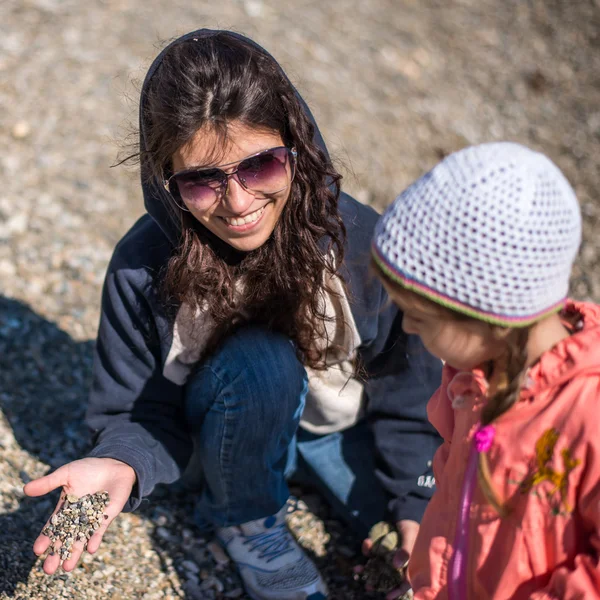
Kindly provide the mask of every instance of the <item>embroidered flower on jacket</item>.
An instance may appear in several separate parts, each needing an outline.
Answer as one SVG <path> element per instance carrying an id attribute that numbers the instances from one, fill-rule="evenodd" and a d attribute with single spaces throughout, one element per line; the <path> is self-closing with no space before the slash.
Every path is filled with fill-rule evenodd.
<path id="1" fill-rule="evenodd" d="M 562 506 L 567 514 L 573 511 L 567 500 L 568 492 L 568 478 L 570 473 L 581 461 L 577 459 L 572 459 L 570 448 L 565 448 L 560 452 L 564 471 L 556 471 L 551 464 L 559 434 L 556 429 L 552 428 L 545 431 L 538 440 L 535 447 L 536 453 L 535 466 L 534 470 L 520 485 L 521 493 L 527 493 L 547 480 L 553 485 L 546 495 L 552 506 L 554 514 L 559 514 Z"/>

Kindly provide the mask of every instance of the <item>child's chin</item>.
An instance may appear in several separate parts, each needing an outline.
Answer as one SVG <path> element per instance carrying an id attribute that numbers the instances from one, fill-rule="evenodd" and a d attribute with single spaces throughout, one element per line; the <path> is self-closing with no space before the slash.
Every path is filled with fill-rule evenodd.
<path id="1" fill-rule="evenodd" d="M 480 365 L 472 363 L 468 361 L 464 361 L 459 359 L 452 359 L 446 360 L 442 358 L 442 362 L 447 365 L 457 370 L 462 371 L 470 371 L 475 369 Z"/>

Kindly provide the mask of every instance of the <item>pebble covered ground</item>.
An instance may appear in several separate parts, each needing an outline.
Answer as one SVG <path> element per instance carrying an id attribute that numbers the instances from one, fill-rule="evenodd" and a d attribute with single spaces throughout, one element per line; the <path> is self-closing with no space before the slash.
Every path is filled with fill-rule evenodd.
<path id="1" fill-rule="evenodd" d="M 23 483 L 83 454 L 88 438 L 82 423 L 104 271 L 115 243 L 143 211 L 136 171 L 111 167 L 135 117 L 139 81 L 162 41 L 201 26 L 234 28 L 257 39 L 281 61 L 311 106 L 343 174 L 345 189 L 362 201 L 381 208 L 444 155 L 467 144 L 503 139 L 521 142 L 548 153 L 565 172 L 578 193 L 584 216 L 584 241 L 573 279 L 575 297 L 600 301 L 600 247 L 598 239 L 600 172 L 600 2 L 596 0 L 349 0 L 322 1 L 224 0 L 220 2 L 169 0 L 4 0 L 0 3 L 0 417 L 0 598 L 97 600 L 245 598 L 238 579 L 221 548 L 195 531 L 191 518 L 193 498 L 161 487 L 136 514 L 124 515 L 113 524 L 96 556 L 87 556 L 72 574 L 44 575 L 30 548 L 57 498 L 27 499 L 22 494 Z M 350 576 L 357 549 L 321 499 L 304 489 L 302 510 L 293 516 L 292 528 L 315 557 L 331 587 L 333 600 L 382 598 L 365 592 Z"/>

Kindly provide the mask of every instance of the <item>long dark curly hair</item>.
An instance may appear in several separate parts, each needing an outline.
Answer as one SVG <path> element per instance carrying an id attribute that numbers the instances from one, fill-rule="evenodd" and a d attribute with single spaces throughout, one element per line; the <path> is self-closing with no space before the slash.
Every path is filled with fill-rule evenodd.
<path id="1" fill-rule="evenodd" d="M 238 253 L 207 232 L 190 213 L 184 211 L 166 197 L 182 225 L 179 243 L 162 275 L 161 292 L 166 305 L 204 306 L 217 326 L 209 344 L 212 348 L 235 327 L 242 323 L 258 323 L 287 335 L 295 342 L 300 359 L 307 365 L 319 369 L 325 368 L 325 358 L 315 342 L 325 334 L 324 296 L 329 276 L 337 275 L 343 260 L 346 231 L 338 211 L 339 183 L 341 178 L 322 149 L 313 140 L 315 129 L 293 87 L 275 60 L 263 50 L 231 32 L 215 32 L 172 44 L 148 85 L 143 99 L 144 147 L 139 156 L 143 172 L 156 186 L 170 175 L 172 155 L 191 141 L 199 129 L 206 127 L 225 143 L 228 125 L 234 121 L 247 127 L 278 132 L 286 145 L 297 149 L 297 165 L 288 200 L 272 235 L 261 247 L 246 253 Z"/>

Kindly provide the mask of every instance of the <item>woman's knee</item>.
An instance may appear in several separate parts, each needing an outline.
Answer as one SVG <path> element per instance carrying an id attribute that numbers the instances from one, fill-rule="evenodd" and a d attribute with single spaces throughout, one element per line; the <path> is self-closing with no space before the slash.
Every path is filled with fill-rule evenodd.
<path id="1" fill-rule="evenodd" d="M 225 339 L 211 358 L 213 366 L 218 363 L 220 367 L 232 371 L 234 375 L 241 373 L 267 379 L 277 388 L 283 387 L 302 387 L 305 376 L 304 368 L 298 359 L 295 347 L 292 341 L 285 335 L 256 326 L 247 326 L 239 329 Z"/>
<path id="2" fill-rule="evenodd" d="M 210 397 L 212 402 L 220 398 L 228 398 L 230 402 L 243 402 L 247 406 L 256 403 L 264 404 L 270 400 L 276 403 L 279 409 L 284 411 L 286 405 L 295 411 L 300 403 L 303 403 L 306 390 L 306 371 L 297 356 L 293 342 L 285 335 L 256 326 L 247 326 L 239 329 L 222 341 L 209 358 L 202 363 L 197 371 L 188 382 L 186 395 L 195 397 L 194 403 L 201 397 Z"/>

